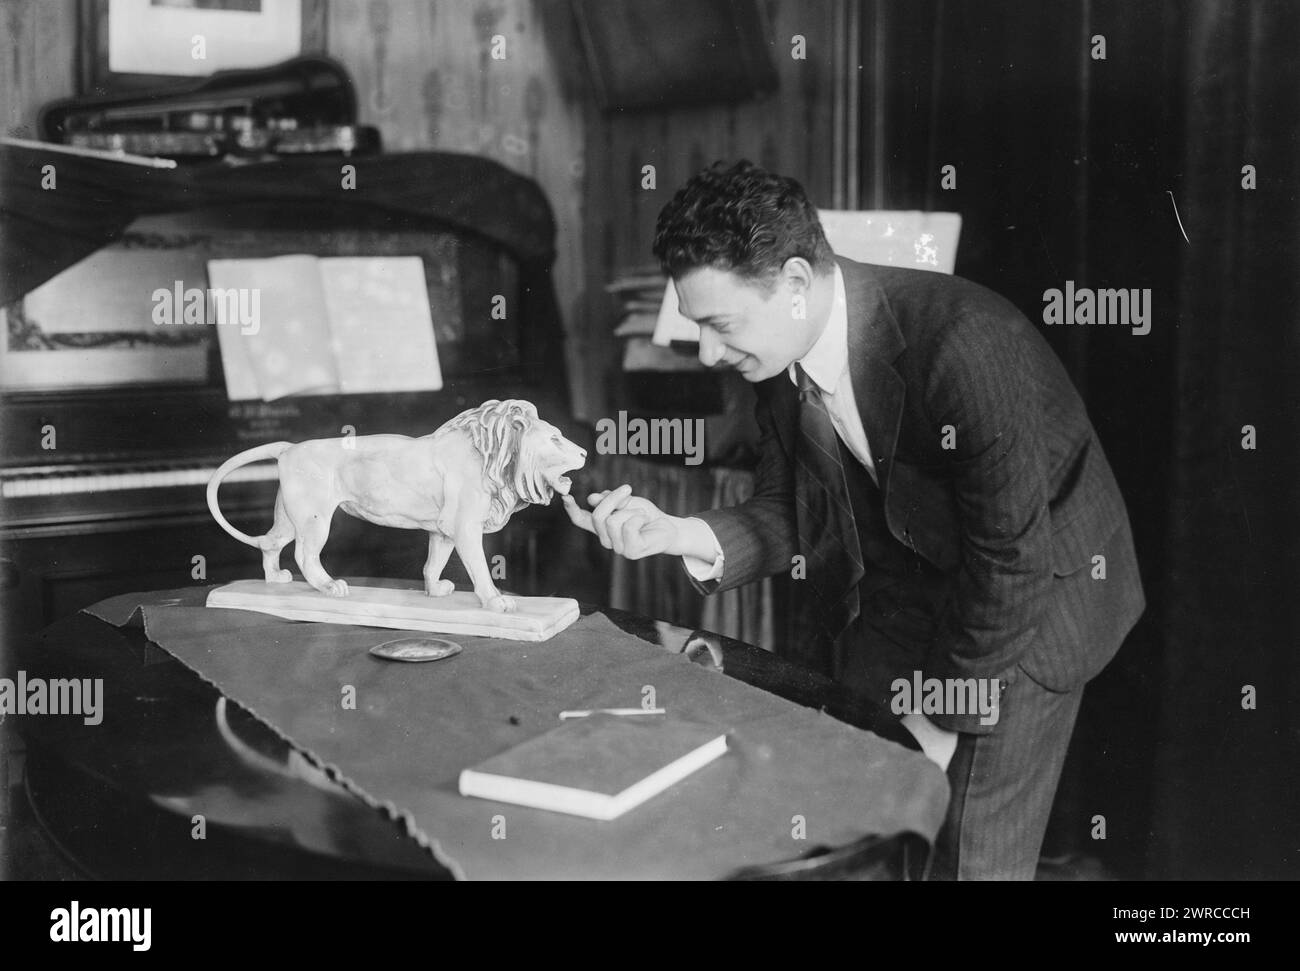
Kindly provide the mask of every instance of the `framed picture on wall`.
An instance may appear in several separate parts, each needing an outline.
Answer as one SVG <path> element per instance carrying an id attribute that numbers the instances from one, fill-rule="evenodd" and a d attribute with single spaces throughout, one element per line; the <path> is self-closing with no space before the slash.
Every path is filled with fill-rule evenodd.
<path id="1" fill-rule="evenodd" d="M 80 93 L 85 96 L 184 86 L 193 80 L 221 70 L 267 66 L 306 53 L 324 53 L 326 45 L 326 0 L 79 0 L 80 61 L 79 70 Z"/>

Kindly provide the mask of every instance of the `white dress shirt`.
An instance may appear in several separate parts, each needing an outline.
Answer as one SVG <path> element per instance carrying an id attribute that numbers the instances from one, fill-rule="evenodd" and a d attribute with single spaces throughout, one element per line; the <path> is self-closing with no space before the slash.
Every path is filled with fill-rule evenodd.
<path id="1" fill-rule="evenodd" d="M 848 319 L 846 294 L 841 270 L 837 265 L 834 269 L 834 293 L 828 321 L 817 341 L 798 362 L 817 386 L 839 438 L 876 482 L 876 472 L 867 437 L 856 402 L 850 372 L 848 354 Z M 689 556 L 683 556 L 684 566 L 692 576 L 700 581 L 721 578 L 723 570 L 723 552 L 714 535 L 715 558 L 712 562 Z M 798 385 L 795 367 L 793 363 L 788 370 L 789 380 Z"/>

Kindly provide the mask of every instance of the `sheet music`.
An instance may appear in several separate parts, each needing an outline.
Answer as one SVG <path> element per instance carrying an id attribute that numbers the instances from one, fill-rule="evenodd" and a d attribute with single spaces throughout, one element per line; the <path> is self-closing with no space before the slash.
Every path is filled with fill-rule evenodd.
<path id="1" fill-rule="evenodd" d="M 226 376 L 228 396 L 232 401 L 258 399 L 270 401 L 292 394 L 316 394 L 339 393 L 339 376 L 331 346 L 327 306 L 316 256 L 291 255 L 264 259 L 234 260 L 212 260 L 208 263 L 210 287 L 215 290 L 237 290 L 241 310 L 251 312 L 247 319 L 215 321 Z"/>
<path id="2" fill-rule="evenodd" d="M 209 261 L 209 283 L 214 290 L 237 290 L 241 313 L 256 306 L 256 319 L 216 321 L 229 400 L 273 400 L 292 394 L 348 394 L 441 389 L 442 382 L 422 261 L 418 256 L 348 257 L 319 257 L 303 254 L 262 259 Z"/>
<path id="3" fill-rule="evenodd" d="M 439 390 L 442 384 L 423 264 L 419 257 L 331 257 L 318 260 L 341 389 L 343 393 Z"/>

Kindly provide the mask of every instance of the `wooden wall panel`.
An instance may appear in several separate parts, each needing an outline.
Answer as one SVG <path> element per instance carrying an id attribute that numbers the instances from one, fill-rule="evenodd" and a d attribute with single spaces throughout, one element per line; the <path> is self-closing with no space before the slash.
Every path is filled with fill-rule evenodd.
<path id="1" fill-rule="evenodd" d="M 51 0 L 35 3 L 18 0 L 0 0 L 0 73 L 0 132 L 11 137 L 36 138 L 36 117 L 40 106 L 49 101 L 70 96 L 75 92 L 77 39 L 76 0 Z"/>

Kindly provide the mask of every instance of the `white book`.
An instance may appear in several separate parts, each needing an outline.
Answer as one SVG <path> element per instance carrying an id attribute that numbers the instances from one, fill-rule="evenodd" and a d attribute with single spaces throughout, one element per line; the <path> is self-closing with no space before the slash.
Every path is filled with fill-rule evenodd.
<path id="1" fill-rule="evenodd" d="M 668 719 L 662 715 L 626 716 L 597 714 L 565 722 L 556 728 L 461 772 L 459 779 L 460 794 L 605 821 L 613 820 L 660 794 L 723 755 L 727 749 L 727 736 L 715 728 Z"/>

